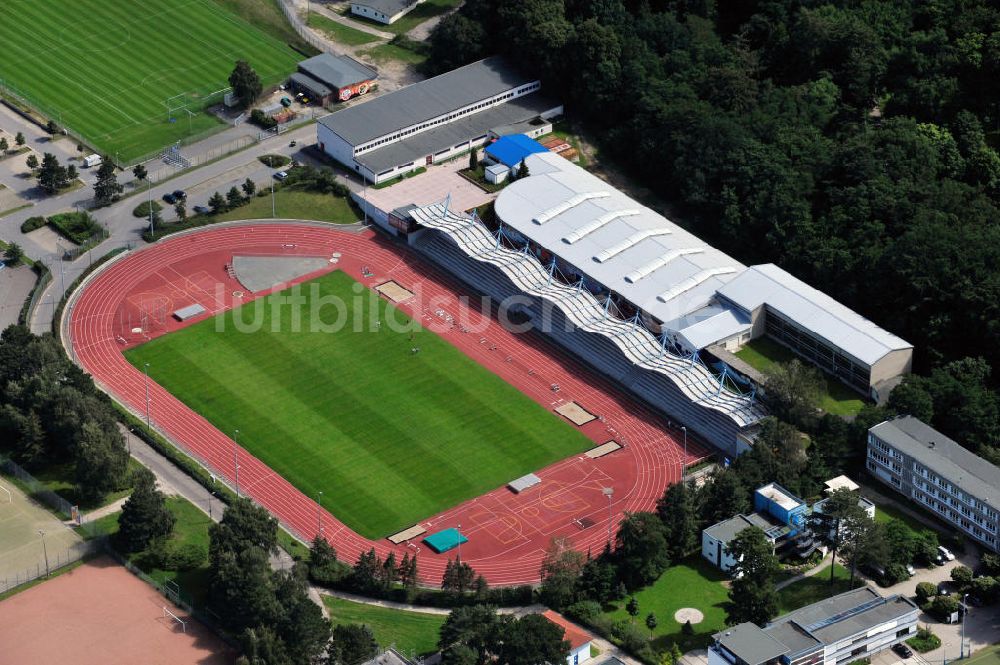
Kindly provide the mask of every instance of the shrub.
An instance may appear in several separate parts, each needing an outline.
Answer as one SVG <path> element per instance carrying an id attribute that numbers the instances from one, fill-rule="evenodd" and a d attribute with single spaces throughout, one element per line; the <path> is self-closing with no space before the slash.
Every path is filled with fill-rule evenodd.
<path id="1" fill-rule="evenodd" d="M 152 200 L 154 201 L 147 201 L 143 202 L 134 208 L 132 212 L 134 217 L 148 219 L 150 214 L 150 209 L 152 209 L 153 213 L 158 213 L 162 211 L 162 206 L 158 201 Z"/>
<path id="2" fill-rule="evenodd" d="M 20 227 L 22 233 L 28 233 L 45 226 L 46 222 L 45 218 L 41 216 L 33 216 L 24 221 Z"/>
<path id="3" fill-rule="evenodd" d="M 926 628 L 920 628 L 914 637 L 907 639 L 906 643 L 919 653 L 926 653 L 940 647 L 942 642 L 939 637 Z"/>
<path id="4" fill-rule="evenodd" d="M 250 118 L 250 122 L 266 130 L 273 128 L 278 124 L 274 118 L 264 113 L 259 109 L 255 109 L 251 111 Z"/>
<path id="5" fill-rule="evenodd" d="M 957 584 L 960 589 L 964 590 L 972 582 L 973 576 L 973 572 L 968 566 L 960 565 L 952 569 L 950 575 L 952 580 Z"/>
<path id="6" fill-rule="evenodd" d="M 566 615 L 585 623 L 591 623 L 603 612 L 599 602 L 587 600 L 574 603 L 568 606 L 565 611 Z"/>
<path id="7" fill-rule="evenodd" d="M 258 157 L 259 161 L 260 161 L 267 166 L 273 168 L 279 168 L 285 166 L 291 162 L 290 158 L 284 155 L 272 154 L 266 154 Z"/>
<path id="8" fill-rule="evenodd" d="M 930 603 L 927 611 L 941 621 L 947 621 L 951 615 L 959 609 L 959 603 L 957 599 L 949 595 L 943 595 L 941 596 L 936 596 Z"/>
<path id="9" fill-rule="evenodd" d="M 937 595 L 937 588 L 933 583 L 927 582 L 919 582 L 916 587 L 916 597 L 919 605 L 923 605 L 931 598 Z"/>
<path id="10" fill-rule="evenodd" d="M 207 551 L 203 548 L 193 543 L 189 543 L 178 547 L 170 548 L 167 557 L 167 569 L 178 571 L 187 571 L 196 569 L 202 566 L 207 560 Z"/>
<path id="11" fill-rule="evenodd" d="M 96 235 L 104 231 L 98 222 L 86 212 L 69 212 L 55 215 L 48 218 L 49 224 L 59 233 L 69 240 L 78 245 L 82 245 Z"/>

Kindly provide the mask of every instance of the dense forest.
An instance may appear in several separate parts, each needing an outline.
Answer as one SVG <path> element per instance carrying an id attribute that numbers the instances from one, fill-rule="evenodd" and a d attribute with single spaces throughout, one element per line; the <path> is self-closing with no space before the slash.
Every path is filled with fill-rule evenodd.
<path id="1" fill-rule="evenodd" d="M 774 262 L 916 345 L 916 372 L 921 373 L 900 397 L 918 404 L 935 425 L 984 453 L 1000 444 L 997 388 L 1000 376 L 1000 160 L 996 149 L 1000 130 L 1000 9 L 985 0 L 872 0 L 825 2 L 790 0 L 467 0 L 462 9 L 441 23 L 432 38 L 430 68 L 439 72 L 498 52 L 543 78 L 545 92 L 559 96 L 612 164 L 668 201 L 676 221 L 746 263 Z M 974 425 L 955 415 L 955 407 L 973 410 Z M 946 403 L 932 404 L 937 393 L 948 393 Z"/>

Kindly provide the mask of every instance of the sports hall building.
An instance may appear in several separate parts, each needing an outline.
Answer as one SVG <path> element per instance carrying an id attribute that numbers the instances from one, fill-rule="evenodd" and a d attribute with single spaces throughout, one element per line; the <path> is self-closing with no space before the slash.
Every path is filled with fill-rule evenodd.
<path id="1" fill-rule="evenodd" d="M 671 418 L 694 431 L 732 456 L 745 450 L 764 411 L 757 402 L 754 384 L 727 367 L 702 357 L 708 346 L 736 350 L 751 339 L 765 334 L 835 374 L 867 396 L 875 382 L 909 371 L 913 347 L 773 265 L 745 266 L 576 165 L 548 151 L 526 157 L 530 175 L 507 186 L 495 200 L 496 221 L 488 223 L 449 208 L 445 202 L 408 211 L 415 223 L 408 242 L 468 283 L 498 301 L 518 295 L 514 309 L 555 340 Z"/>
<path id="2" fill-rule="evenodd" d="M 317 133 L 318 146 L 327 154 L 373 183 L 383 182 L 421 167 L 443 161 L 485 143 L 492 129 L 536 121 L 540 123 L 562 113 L 563 107 L 540 94 L 541 82 L 536 78 L 523 75 L 512 68 L 500 57 L 490 57 L 328 115 L 318 120 Z"/>

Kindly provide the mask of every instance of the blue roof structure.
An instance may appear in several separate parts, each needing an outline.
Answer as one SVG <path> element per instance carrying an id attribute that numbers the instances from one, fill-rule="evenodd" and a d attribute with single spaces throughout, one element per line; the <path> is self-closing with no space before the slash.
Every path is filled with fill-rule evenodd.
<path id="1" fill-rule="evenodd" d="M 485 149 L 486 153 L 494 159 L 511 168 L 517 166 L 528 156 L 535 153 L 547 152 L 549 150 L 536 141 L 522 134 L 513 134 L 500 138 Z"/>

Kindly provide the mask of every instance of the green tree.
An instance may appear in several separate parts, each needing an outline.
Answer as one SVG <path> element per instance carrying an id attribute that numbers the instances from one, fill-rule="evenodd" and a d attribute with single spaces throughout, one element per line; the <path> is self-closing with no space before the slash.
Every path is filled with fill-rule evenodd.
<path id="1" fill-rule="evenodd" d="M 19 148 L 24 146 L 26 143 L 25 135 L 20 131 L 16 133 L 15 139 L 15 143 Z"/>
<path id="2" fill-rule="evenodd" d="M 61 165 L 56 157 L 50 153 L 44 153 L 41 165 L 38 171 L 37 176 L 39 184 L 44 191 L 49 194 L 53 194 L 67 186 L 67 169 Z M 28 164 L 30 168 L 31 160 L 35 155 L 30 155 Z M 37 159 L 33 160 L 37 163 Z"/>
<path id="3" fill-rule="evenodd" d="M 58 125 L 53 120 L 49 120 L 46 125 L 46 130 L 50 135 L 54 135 L 60 132 Z"/>
<path id="4" fill-rule="evenodd" d="M 252 198 L 256 192 L 256 185 L 252 179 L 247 178 L 241 187 L 243 194 L 248 199 Z"/>
<path id="5" fill-rule="evenodd" d="M 950 573 L 950 577 L 956 584 L 961 592 L 966 592 L 974 577 L 973 572 L 968 566 L 960 565 L 952 569 Z"/>
<path id="6" fill-rule="evenodd" d="M 893 389 L 887 402 L 888 409 L 898 415 L 911 415 L 924 422 L 932 423 L 934 408 L 933 399 L 924 385 L 921 377 L 914 375 L 907 375 L 900 384 Z"/>
<path id="7" fill-rule="evenodd" d="M 566 541 L 553 538 L 546 551 L 541 567 L 541 583 L 539 595 L 541 602 L 555 609 L 560 610 L 573 602 L 578 579 L 586 562 L 583 554 L 572 549 Z"/>
<path id="8" fill-rule="evenodd" d="M 442 579 L 442 590 L 456 594 L 463 594 L 471 588 L 476 576 L 475 572 L 471 566 L 467 563 L 463 562 L 459 559 L 450 559 L 447 563 Z"/>
<path id="9" fill-rule="evenodd" d="M 629 589 L 635 589 L 650 583 L 658 578 L 670 563 L 664 527 L 659 518 L 653 513 L 639 512 L 627 515 L 622 521 L 616 536 L 616 555 L 619 575 Z"/>
<path id="10" fill-rule="evenodd" d="M 287 647 L 285 643 L 276 633 L 273 629 L 267 626 L 262 625 L 251 628 L 246 628 L 240 635 L 240 643 L 243 653 L 242 658 L 247 665 L 293 665 L 293 662 L 287 651 Z"/>
<path id="11" fill-rule="evenodd" d="M 117 182 L 116 168 L 110 157 L 111 156 L 105 155 L 98 169 L 97 178 L 94 185 L 95 199 L 98 205 L 106 205 L 116 200 L 123 190 L 123 186 Z"/>
<path id="12" fill-rule="evenodd" d="M 79 174 L 76 166 L 70 163 L 66 168 L 66 177 L 69 182 L 76 180 L 79 176 Z"/>
<path id="13" fill-rule="evenodd" d="M 762 530 L 756 526 L 741 530 L 727 546 L 727 554 L 736 561 L 729 573 L 734 577 L 729 593 L 730 602 L 728 607 L 727 624 L 732 625 L 747 622 L 752 622 L 762 626 L 778 614 L 777 594 L 774 588 L 774 578 L 779 568 L 772 544 Z"/>
<path id="14" fill-rule="evenodd" d="M 0 153 L 1 151 L 5 157 L 10 147 L 6 137 L 0 137 Z"/>
<path id="15" fill-rule="evenodd" d="M 39 162 L 35 154 L 31 152 L 26 159 L 26 165 L 29 169 L 33 171 L 39 167 Z"/>
<path id="16" fill-rule="evenodd" d="M 309 566 L 309 575 L 311 579 L 320 584 L 330 584 L 339 580 L 342 576 L 341 567 L 337 559 L 335 550 L 324 537 L 317 535 L 313 540 L 310 547 Z"/>
<path id="17" fill-rule="evenodd" d="M 635 619 L 638 615 L 640 610 L 638 600 L 632 595 L 628 600 L 625 606 L 626 611 L 630 617 L 630 622 L 634 622 Z"/>
<path id="18" fill-rule="evenodd" d="M 657 618 L 653 612 L 647 614 L 645 620 L 645 624 L 647 628 L 650 632 L 650 640 L 652 640 L 654 631 L 658 624 Z"/>
<path id="19" fill-rule="evenodd" d="M 498 631 L 500 619 L 494 606 L 488 605 L 461 606 L 453 609 L 440 629 L 438 645 L 439 650 L 445 651 L 454 646 L 460 644 L 465 646 L 482 656 L 488 653 L 490 649 L 492 636 Z"/>
<path id="20" fill-rule="evenodd" d="M 81 495 L 86 501 L 95 502 L 109 492 L 124 487 L 128 463 L 128 453 L 121 435 L 116 429 L 104 427 L 95 421 L 88 420 L 83 422 L 76 445 L 75 458 L 75 478 Z"/>
<path id="21" fill-rule="evenodd" d="M 0 440 L 5 441 L 11 451 L 14 458 L 23 465 L 31 466 L 42 460 L 46 451 L 45 431 L 41 420 L 36 411 L 32 409 L 24 411 L 11 404 L 3 404 L 0 408 Z"/>
<path id="22" fill-rule="evenodd" d="M 170 534 L 174 526 L 175 517 L 167 508 L 164 495 L 156 488 L 156 480 L 152 473 L 143 468 L 133 473 L 133 492 L 126 501 L 118 518 L 119 530 L 117 534 L 117 541 L 126 552 L 138 552 L 147 548 L 154 539 L 165 537 Z"/>
<path id="23" fill-rule="evenodd" d="M 211 210 L 212 214 L 217 215 L 227 210 L 226 200 L 219 192 L 215 192 L 208 200 L 208 204 Z"/>
<path id="24" fill-rule="evenodd" d="M 796 359 L 784 363 L 777 363 L 767 371 L 765 380 L 766 402 L 776 416 L 799 427 L 805 427 L 816 419 L 817 411 L 821 396 L 826 389 L 825 380 L 819 370 Z"/>
<path id="25" fill-rule="evenodd" d="M 258 548 L 268 555 L 277 553 L 277 540 L 278 526 L 277 521 L 263 508 L 254 504 L 251 500 L 241 497 L 232 501 L 226 509 L 220 522 L 210 527 L 210 536 L 212 544 L 210 554 L 224 551 L 239 552 L 252 547 Z"/>
<path id="26" fill-rule="evenodd" d="M 338 624 L 333 628 L 328 661 L 329 665 L 358 665 L 367 661 L 374 657 L 378 651 L 378 645 L 371 630 L 368 626 L 360 624 Z"/>
<path id="27" fill-rule="evenodd" d="M 10 243 L 4 252 L 4 258 L 9 265 L 17 265 L 21 262 L 25 255 L 22 247 L 16 243 Z"/>
<path id="28" fill-rule="evenodd" d="M 480 657 L 478 652 L 464 644 L 454 644 L 443 650 L 441 662 L 445 665 L 478 665 L 480 662 Z"/>
<path id="29" fill-rule="evenodd" d="M 921 582 L 916 585 L 915 594 L 918 602 L 921 606 L 937 594 L 937 589 L 936 585 L 930 582 Z"/>
<path id="30" fill-rule="evenodd" d="M 519 165 L 516 172 L 516 179 L 522 179 L 527 177 L 530 175 L 528 167 L 525 160 L 522 160 Z"/>
<path id="31" fill-rule="evenodd" d="M 564 629 L 539 614 L 528 614 L 517 619 L 507 617 L 499 622 L 500 630 L 492 638 L 489 652 L 496 655 L 498 662 L 508 665 L 536 665 L 540 663 L 562 663 L 566 661 L 570 651 L 570 644 L 563 639 Z"/>
<path id="32" fill-rule="evenodd" d="M 705 524 L 712 525 L 736 515 L 747 513 L 750 509 L 749 493 L 736 472 L 728 469 L 721 469 L 714 472 L 702 490 L 701 521 Z"/>
<path id="33" fill-rule="evenodd" d="M 669 486 L 657 503 L 656 512 L 664 526 L 664 535 L 667 543 L 669 559 L 679 561 L 696 548 L 698 535 L 698 521 L 695 488 L 682 481 Z"/>
<path id="34" fill-rule="evenodd" d="M 844 534 L 843 541 L 841 545 L 841 557 L 849 564 L 851 572 L 851 583 L 853 584 L 857 569 L 864 566 L 879 567 L 884 568 L 889 562 L 890 556 L 889 543 L 887 538 L 884 524 L 876 522 L 863 513 L 859 515 L 853 514 L 841 521 Z"/>
<path id="35" fill-rule="evenodd" d="M 399 564 L 397 575 L 404 589 L 410 592 L 416 589 L 418 582 L 418 578 L 417 559 L 416 555 L 410 557 L 409 553 L 404 553 L 404 557 Z"/>
<path id="36" fill-rule="evenodd" d="M 374 595 L 380 592 L 382 587 L 380 580 L 381 576 L 382 566 L 376 551 L 372 548 L 365 552 L 361 553 L 352 569 L 351 578 L 351 585 L 353 589 L 363 594 Z"/>
<path id="37" fill-rule="evenodd" d="M 210 552 L 211 556 L 209 594 L 209 607 L 213 610 L 225 627 L 237 632 L 260 625 L 273 626 L 281 612 L 281 608 L 275 597 L 274 582 L 267 555 L 263 549 L 252 544 L 240 550 L 221 549 L 218 542 L 219 530 L 213 529 L 210 533 Z"/>
<path id="38" fill-rule="evenodd" d="M 179 220 L 183 222 L 187 220 L 188 214 L 186 206 L 184 200 L 180 200 L 174 205 L 174 210 Z"/>
<path id="39" fill-rule="evenodd" d="M 133 175 L 135 179 L 139 181 L 143 181 L 147 179 L 148 173 L 146 167 L 141 163 L 134 166 L 132 170 Z"/>
<path id="40" fill-rule="evenodd" d="M 588 560 L 583 567 L 577 582 L 576 594 L 581 597 L 593 600 L 604 605 L 623 596 L 618 592 L 617 571 L 611 561 L 611 552 L 607 551 L 599 557 Z"/>
<path id="41" fill-rule="evenodd" d="M 234 94 L 238 101 L 241 108 L 246 108 L 252 105 L 261 95 L 263 87 L 257 74 L 247 61 L 238 60 L 233 71 L 230 75 L 228 80 Z"/>
<path id="42" fill-rule="evenodd" d="M 469 159 L 469 163 L 468 167 L 470 171 L 477 171 L 479 164 L 479 159 L 478 150 L 474 147 L 470 152 Z"/>
<path id="43" fill-rule="evenodd" d="M 284 641 L 293 662 L 302 665 L 308 665 L 313 662 L 313 658 L 324 650 L 330 638 L 330 624 L 323 616 L 321 609 L 308 595 L 308 586 L 306 580 L 306 569 L 304 565 L 297 565 L 291 570 L 278 571 L 274 575 L 275 597 L 280 610 L 275 620 L 276 630 Z"/>
<path id="44" fill-rule="evenodd" d="M 237 187 L 233 186 L 227 193 L 226 198 L 227 205 L 229 209 L 233 209 L 243 205 L 245 201 L 240 191 Z"/>

